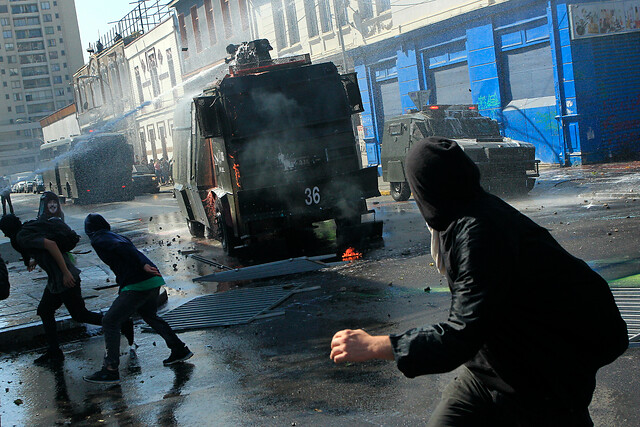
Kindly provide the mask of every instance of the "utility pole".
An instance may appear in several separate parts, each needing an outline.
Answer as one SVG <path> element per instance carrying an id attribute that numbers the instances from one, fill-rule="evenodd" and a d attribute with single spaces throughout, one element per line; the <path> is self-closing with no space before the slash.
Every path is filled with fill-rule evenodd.
<path id="1" fill-rule="evenodd" d="M 334 9 L 335 13 L 335 20 L 338 31 L 339 43 L 341 48 L 343 68 L 343 72 L 345 73 L 348 71 L 345 51 L 343 35 L 340 22 L 339 21 L 338 13 L 337 0 L 333 0 Z M 343 0 L 339 0 L 342 2 Z"/>

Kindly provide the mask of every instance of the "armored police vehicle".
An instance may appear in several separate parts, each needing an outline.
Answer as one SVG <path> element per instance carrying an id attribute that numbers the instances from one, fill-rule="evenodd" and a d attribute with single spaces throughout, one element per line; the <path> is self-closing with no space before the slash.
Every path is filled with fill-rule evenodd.
<path id="1" fill-rule="evenodd" d="M 189 108 L 178 108 L 175 119 L 174 168 L 175 194 L 192 235 L 218 238 L 227 254 L 279 233 L 296 231 L 320 221 L 335 220 L 337 235 L 348 235 L 363 227 L 381 234 L 381 222 L 376 222 L 374 227 L 362 223 L 362 215 L 368 213 L 365 199 L 379 195 L 376 168 L 362 168 L 350 116 L 363 110 L 355 73 L 340 75 L 334 63 L 311 64 L 309 54 L 272 60 L 268 52 L 272 48 L 266 39 L 227 47 L 227 52 L 235 56 L 227 76 L 208 87 L 190 103 Z"/>
<path id="2" fill-rule="evenodd" d="M 404 163 L 405 156 L 413 142 L 431 136 L 439 136 L 455 140 L 480 169 L 482 186 L 486 190 L 495 194 L 525 194 L 532 189 L 539 174 L 538 165 L 540 161 L 535 159 L 535 148 L 533 144 L 516 141 L 501 136 L 497 121 L 481 116 L 476 105 L 426 105 L 424 91 L 409 93 L 413 102 L 420 109 L 385 121 L 381 151 L 381 157 L 383 180 L 390 183 L 390 193 L 395 201 L 406 201 L 410 196 L 411 192 L 405 176 Z"/>

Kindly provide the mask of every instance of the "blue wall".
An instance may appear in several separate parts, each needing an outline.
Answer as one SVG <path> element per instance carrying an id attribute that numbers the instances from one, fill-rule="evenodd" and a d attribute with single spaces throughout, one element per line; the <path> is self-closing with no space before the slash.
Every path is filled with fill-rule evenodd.
<path id="1" fill-rule="evenodd" d="M 414 107 L 406 94 L 413 90 L 429 89 L 426 74 L 434 58 L 424 58 L 420 51 L 436 46 L 444 65 L 467 62 L 472 100 L 477 103 L 482 114 L 497 119 L 506 137 L 533 143 L 536 147 L 536 157 L 544 162 L 568 165 L 632 158 L 640 153 L 640 32 L 571 41 L 567 5 L 564 1 L 531 1 L 521 0 L 501 4 L 435 24 L 395 38 L 394 45 L 383 46 L 376 44 L 363 47 L 354 53 L 365 110 L 362 116 L 372 164 L 377 163 L 382 119 L 372 98 L 374 87 L 369 74 L 381 59 L 395 60 L 403 110 Z M 510 99 L 511 89 L 505 57 L 509 52 L 517 52 L 533 48 L 550 56 L 533 65 L 543 67 L 553 81 L 553 89 L 529 99 Z M 528 67 L 532 64 L 511 64 L 515 69 Z M 459 51 L 464 42 L 465 50 Z"/>

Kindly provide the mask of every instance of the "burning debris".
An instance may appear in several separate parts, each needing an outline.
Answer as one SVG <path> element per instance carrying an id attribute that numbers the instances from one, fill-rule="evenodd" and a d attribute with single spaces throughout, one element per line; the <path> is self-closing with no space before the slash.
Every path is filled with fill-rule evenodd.
<path id="1" fill-rule="evenodd" d="M 240 178 L 240 166 L 238 162 L 236 161 L 235 157 L 230 154 L 229 153 L 229 158 L 233 160 L 233 165 L 232 167 L 235 173 L 235 178 L 238 189 L 242 189 Z"/>
<path id="2" fill-rule="evenodd" d="M 357 260 L 362 258 L 362 253 L 356 251 L 353 247 L 348 247 L 344 253 L 343 252 L 342 259 L 344 261 L 350 261 Z"/>

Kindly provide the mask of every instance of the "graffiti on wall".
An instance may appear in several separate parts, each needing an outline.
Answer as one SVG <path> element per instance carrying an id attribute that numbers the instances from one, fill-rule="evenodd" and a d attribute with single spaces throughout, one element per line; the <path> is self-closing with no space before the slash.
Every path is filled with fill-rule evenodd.
<path id="1" fill-rule="evenodd" d="M 569 10 L 569 15 L 571 26 L 571 33 L 572 39 L 580 39 L 584 38 L 617 34 L 632 32 L 640 32 L 640 0 L 627 0 L 623 1 L 613 1 L 570 5 Z"/>
<path id="2" fill-rule="evenodd" d="M 478 102 L 477 100 L 478 108 L 481 110 L 500 108 L 500 102 L 496 94 L 486 96 L 484 95 L 478 97 Z"/>

